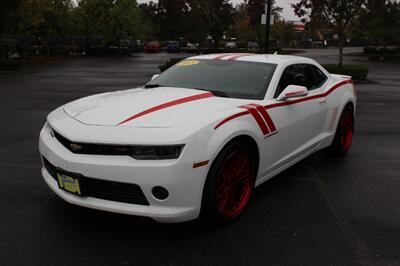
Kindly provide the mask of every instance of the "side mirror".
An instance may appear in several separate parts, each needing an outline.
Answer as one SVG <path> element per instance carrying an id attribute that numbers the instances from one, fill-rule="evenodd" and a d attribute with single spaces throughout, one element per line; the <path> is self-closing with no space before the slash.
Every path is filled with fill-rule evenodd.
<path id="1" fill-rule="evenodd" d="M 277 101 L 285 101 L 289 99 L 301 97 L 309 95 L 308 94 L 308 90 L 307 88 L 303 86 L 293 85 L 288 85 L 283 91 L 277 98 Z"/>
<path id="2" fill-rule="evenodd" d="M 151 81 L 152 81 L 160 76 L 160 74 L 155 74 L 151 77 Z"/>

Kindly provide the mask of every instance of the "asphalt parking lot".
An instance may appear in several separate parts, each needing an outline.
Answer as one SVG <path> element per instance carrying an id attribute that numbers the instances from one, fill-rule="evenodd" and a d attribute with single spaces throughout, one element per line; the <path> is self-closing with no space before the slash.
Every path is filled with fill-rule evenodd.
<path id="1" fill-rule="evenodd" d="M 135 87 L 148 81 L 153 74 L 158 72 L 157 66 L 171 56 L 167 54 L 138 55 L 131 57 L 105 58 L 78 57 L 42 65 L 17 73 L 0 73 L 0 265 L 217 265 L 400 265 L 400 64 L 372 63 L 357 55 L 359 48 L 346 49 L 346 62 L 362 62 L 370 64 L 370 84 L 356 84 L 359 95 L 356 122 L 356 133 L 351 151 L 346 158 L 335 158 L 321 152 L 310 157 L 257 188 L 248 210 L 236 224 L 225 228 L 209 228 L 194 222 L 173 225 L 159 224 L 149 219 L 102 212 L 69 205 L 50 193 L 40 175 L 40 159 L 37 146 L 38 134 L 49 112 L 64 103 L 90 94 Z M 336 50 L 307 50 L 303 55 L 312 57 L 323 63 L 336 60 Z"/>

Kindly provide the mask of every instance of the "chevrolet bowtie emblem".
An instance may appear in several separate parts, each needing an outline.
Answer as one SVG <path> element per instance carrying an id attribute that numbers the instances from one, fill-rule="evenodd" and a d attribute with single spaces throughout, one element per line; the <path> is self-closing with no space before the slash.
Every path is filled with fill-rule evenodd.
<path id="1" fill-rule="evenodd" d="M 72 143 L 70 145 L 71 150 L 75 152 L 81 151 L 83 148 L 83 146 L 78 144 Z"/>

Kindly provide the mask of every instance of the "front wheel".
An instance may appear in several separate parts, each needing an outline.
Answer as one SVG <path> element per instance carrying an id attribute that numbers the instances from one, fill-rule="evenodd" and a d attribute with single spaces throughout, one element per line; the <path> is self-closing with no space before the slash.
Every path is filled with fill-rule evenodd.
<path id="1" fill-rule="evenodd" d="M 344 109 L 340 118 L 335 135 L 334 139 L 330 147 L 331 152 L 338 155 L 345 155 L 350 148 L 352 142 L 354 131 L 354 112 L 353 108 L 348 104 Z"/>
<path id="2" fill-rule="evenodd" d="M 234 221 L 244 210 L 251 196 L 254 186 L 256 171 L 256 163 L 255 158 L 250 148 L 252 146 L 245 142 L 234 141 L 226 146 L 217 157 L 212 165 L 206 181 L 203 195 L 201 217 L 209 222 L 215 222 L 219 224 L 225 224 Z"/>

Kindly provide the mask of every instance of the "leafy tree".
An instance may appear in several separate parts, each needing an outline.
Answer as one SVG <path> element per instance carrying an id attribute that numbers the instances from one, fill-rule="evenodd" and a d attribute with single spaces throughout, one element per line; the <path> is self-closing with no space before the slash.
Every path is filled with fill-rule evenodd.
<path id="1" fill-rule="evenodd" d="M 380 45 L 386 46 L 388 44 L 400 43 L 400 3 L 382 0 L 380 1 L 375 0 L 375 1 L 370 0 L 366 6 L 366 8 L 362 9 L 358 22 L 358 26 L 357 30 L 360 32 L 368 39 L 377 46 Z"/>
<path id="2" fill-rule="evenodd" d="M 4 53 L 3 38 L 4 34 L 14 30 L 13 27 L 16 21 L 16 14 L 21 2 L 20 0 L 4 0 L 0 1 L 0 58 L 7 57 L 8 55 Z"/>
<path id="3" fill-rule="evenodd" d="M 235 11 L 231 3 L 227 0 L 187 0 L 190 7 L 193 12 L 198 12 L 201 16 L 206 30 L 208 34 L 210 34 L 214 41 L 217 49 L 219 43 L 222 38 L 225 31 L 229 29 L 233 22 Z"/>
<path id="4" fill-rule="evenodd" d="M 45 45 L 47 55 L 50 55 L 50 47 L 49 40 L 54 37 L 66 35 L 71 27 L 71 11 L 73 6 L 71 0 L 23 0 L 20 12 L 20 31 L 21 33 L 33 35 L 42 38 Z"/>
<path id="5" fill-rule="evenodd" d="M 256 29 L 257 33 L 257 38 L 259 41 L 263 40 L 265 36 L 264 35 L 265 26 L 261 24 L 261 18 L 262 16 L 265 12 L 265 7 L 267 0 L 248 0 L 247 7 L 248 14 L 250 18 L 250 22 L 252 26 Z M 282 12 L 282 8 L 278 7 L 275 3 L 275 0 L 272 0 L 272 13 L 274 17 L 275 22 L 281 19 L 280 16 L 280 12 Z"/>
<path id="6" fill-rule="evenodd" d="M 115 0 L 112 6 L 109 10 L 109 22 L 106 26 L 106 34 L 112 41 L 117 42 L 122 38 L 126 38 L 132 36 L 139 38 L 143 37 L 146 30 L 145 24 L 143 24 L 141 11 L 137 7 L 137 3 L 133 0 Z"/>
<path id="7" fill-rule="evenodd" d="M 146 24 L 148 28 L 148 32 L 147 33 L 151 36 L 158 35 L 161 30 L 160 28 L 162 24 L 161 21 L 159 14 L 159 9 L 158 4 L 152 1 L 148 2 L 150 3 L 143 3 L 138 6 L 141 11 L 142 14 Z"/>
<path id="8" fill-rule="evenodd" d="M 119 45 L 119 41 L 124 38 L 132 37 L 139 38 L 143 38 L 149 30 L 148 24 L 144 18 L 144 13 L 142 9 L 139 9 L 135 0 L 80 0 L 76 13 L 77 19 L 77 25 L 79 25 L 80 30 L 86 37 L 86 50 L 90 51 L 90 40 L 95 36 L 102 36 L 107 41 Z"/>
<path id="9" fill-rule="evenodd" d="M 259 28 L 252 25 L 251 18 L 249 14 L 247 4 L 243 3 L 236 8 L 236 14 L 233 29 L 234 35 L 239 39 L 243 41 L 249 41 L 257 39 L 258 35 L 257 28 Z"/>
<path id="10" fill-rule="evenodd" d="M 309 16 L 311 24 L 327 25 L 328 26 L 337 32 L 339 39 L 339 66 L 342 67 L 343 63 L 343 48 L 345 36 L 345 30 L 353 18 L 357 16 L 361 8 L 366 2 L 366 0 L 326 0 L 322 1 L 318 0 L 301 0 L 296 4 L 292 5 L 296 14 L 300 17 L 304 17 Z"/>
<path id="11" fill-rule="evenodd" d="M 90 40 L 96 35 L 101 34 L 106 31 L 106 28 L 109 22 L 109 11 L 112 7 L 112 0 L 81 0 L 76 11 L 76 22 L 77 28 L 80 32 L 86 36 L 86 52 L 88 53 L 90 50 Z"/>
<path id="12" fill-rule="evenodd" d="M 280 41 L 286 44 L 289 44 L 295 37 L 295 32 L 293 23 L 285 21 L 286 20 L 280 19 L 275 21 L 274 25 L 273 25 L 271 34 L 273 39 L 276 40 Z"/>
<path id="13" fill-rule="evenodd" d="M 159 0 L 158 7 L 158 13 L 161 24 L 160 25 L 159 38 L 166 40 L 170 39 L 170 40 L 179 38 L 191 29 L 188 27 L 189 17 L 190 19 L 189 11 L 189 7 L 185 1 L 179 0 Z"/>

